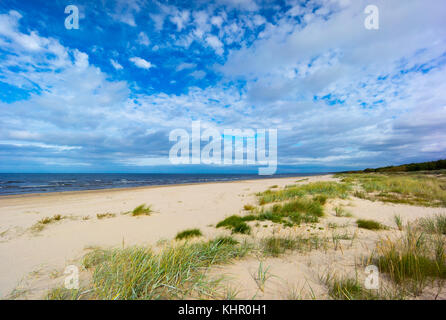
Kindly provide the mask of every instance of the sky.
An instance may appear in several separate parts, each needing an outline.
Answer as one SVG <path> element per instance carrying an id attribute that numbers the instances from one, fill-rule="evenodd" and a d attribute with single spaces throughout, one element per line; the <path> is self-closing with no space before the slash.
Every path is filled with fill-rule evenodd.
<path id="1" fill-rule="evenodd" d="M 446 2 L 442 0 L 367 0 L 265 1 L 255 0 L 175 1 L 113 0 L 84 1 L 66 0 L 1 0 L 0 5 L 0 172 L 254 172 L 256 166 L 214 165 L 172 165 L 169 160 L 169 133 L 176 128 L 191 131 L 191 121 L 200 121 L 203 128 L 277 129 L 278 172 L 323 172 L 358 169 L 446 158 Z M 370 30 L 363 24 L 368 15 L 364 11 L 369 3 L 379 8 L 379 28 Z M 79 29 L 66 29 L 66 5 L 75 5 L 79 10 Z"/>

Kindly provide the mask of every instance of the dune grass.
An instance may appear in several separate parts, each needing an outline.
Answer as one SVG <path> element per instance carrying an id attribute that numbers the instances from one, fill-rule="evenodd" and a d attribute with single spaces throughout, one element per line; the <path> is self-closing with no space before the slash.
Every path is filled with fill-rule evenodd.
<path id="1" fill-rule="evenodd" d="M 438 214 L 432 217 L 428 217 L 419 219 L 418 224 L 418 228 L 427 233 L 434 234 L 446 235 L 446 214 Z"/>
<path id="2" fill-rule="evenodd" d="M 233 215 L 219 222 L 216 226 L 218 228 L 223 227 L 232 231 L 232 233 L 248 234 L 252 231 L 250 227 L 245 221 L 248 221 L 255 218 L 252 216 L 241 217 L 237 215 Z"/>
<path id="3" fill-rule="evenodd" d="M 177 240 L 187 239 L 195 237 L 199 237 L 202 236 L 202 232 L 198 229 L 190 229 L 177 233 L 177 234 L 175 238 Z"/>
<path id="4" fill-rule="evenodd" d="M 335 300 L 374 300 L 381 299 L 384 298 L 377 295 L 377 294 L 370 290 L 365 289 L 362 283 L 358 279 L 357 277 L 353 278 L 349 277 L 341 278 L 335 277 L 328 275 L 325 280 L 325 284 L 327 285 L 328 289 L 328 293 L 331 298 Z"/>
<path id="5" fill-rule="evenodd" d="M 308 237 L 304 237 L 299 235 L 279 236 L 272 235 L 261 240 L 260 245 L 262 251 L 265 255 L 270 256 L 276 257 L 283 254 L 287 251 L 291 251 L 308 252 L 312 250 L 317 250 L 326 245 L 328 239 L 317 237 L 319 236 L 315 235 Z"/>
<path id="6" fill-rule="evenodd" d="M 336 218 L 337 217 L 352 217 L 352 214 L 346 210 L 342 207 L 340 206 L 338 206 L 334 208 Z"/>
<path id="7" fill-rule="evenodd" d="M 444 236 L 431 236 L 419 231 L 409 225 L 405 234 L 396 240 L 384 239 L 378 242 L 376 249 L 369 260 L 379 267 L 380 271 L 389 274 L 391 280 L 405 290 L 415 295 L 419 295 L 427 284 L 433 280 L 437 280 L 446 279 L 446 261 L 445 254 L 446 242 Z"/>
<path id="8" fill-rule="evenodd" d="M 113 249 L 109 250 L 97 249 L 87 254 L 84 258 L 84 266 L 89 269 L 93 269 L 92 284 L 94 299 L 175 299 L 213 297 L 218 282 L 208 280 L 204 272 L 212 265 L 227 263 L 234 259 L 243 257 L 248 251 L 250 246 L 246 243 L 240 244 L 231 238 L 225 237 L 204 242 L 192 243 L 186 243 L 179 245 L 167 246 L 157 253 L 146 247 L 132 247 L 121 249 Z"/>
<path id="9" fill-rule="evenodd" d="M 291 186 L 282 190 L 273 191 L 271 190 L 267 190 L 263 192 L 257 194 L 259 201 L 261 205 L 273 202 L 278 202 L 282 201 L 310 195 L 312 196 L 316 196 L 320 195 L 325 197 L 325 199 L 330 198 L 346 198 L 351 188 L 350 184 L 344 183 L 321 181 L 323 182 L 315 182 L 301 185 Z"/>
<path id="10" fill-rule="evenodd" d="M 378 222 L 374 220 L 360 219 L 359 218 L 356 222 L 359 228 L 361 228 L 371 230 L 383 230 L 387 229 L 387 227 Z"/>
<path id="11" fill-rule="evenodd" d="M 255 209 L 255 207 L 253 205 L 247 204 L 245 205 L 244 205 L 243 209 L 246 211 L 254 211 Z"/>
<path id="12" fill-rule="evenodd" d="M 144 204 L 141 205 L 135 208 L 132 212 L 132 216 L 150 215 L 153 211 L 151 208 L 151 206 L 147 206 Z"/>
<path id="13" fill-rule="evenodd" d="M 99 214 L 95 215 L 97 216 L 97 219 L 103 219 L 116 217 L 116 214 L 112 213 L 102 213 L 104 214 Z"/>
<path id="14" fill-rule="evenodd" d="M 302 223 L 313 223 L 318 222 L 320 217 L 324 216 L 323 208 L 320 202 L 320 199 L 312 198 L 300 198 L 281 204 L 276 204 L 270 208 L 267 209 L 263 208 L 254 213 L 244 216 L 233 215 L 216 224 L 217 228 L 223 227 L 229 229 L 234 233 L 250 234 L 251 228 L 246 222 L 253 221 L 269 221 L 287 226 L 291 226 L 298 225 Z"/>
<path id="15" fill-rule="evenodd" d="M 400 173 L 398 174 L 349 174 L 337 175 L 346 183 L 357 183 L 363 189 L 356 191 L 354 195 L 358 197 L 370 200 L 379 200 L 384 202 L 403 203 L 414 205 L 438 207 L 446 207 L 446 179 L 425 174 L 408 174 Z"/>
<path id="16" fill-rule="evenodd" d="M 31 231 L 35 232 L 39 232 L 43 230 L 44 229 L 46 225 L 59 221 L 63 219 L 64 219 L 68 218 L 59 214 L 57 214 L 51 217 L 46 217 L 41 219 L 37 222 L 31 227 Z"/>

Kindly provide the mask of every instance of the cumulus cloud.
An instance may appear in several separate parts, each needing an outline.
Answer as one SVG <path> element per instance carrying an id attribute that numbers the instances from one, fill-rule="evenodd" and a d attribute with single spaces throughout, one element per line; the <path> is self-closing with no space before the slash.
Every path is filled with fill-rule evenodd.
<path id="1" fill-rule="evenodd" d="M 220 55 L 223 54 L 223 44 L 216 36 L 212 35 L 211 35 L 206 38 L 206 40 L 207 44 L 214 49 L 216 53 Z"/>
<path id="2" fill-rule="evenodd" d="M 123 68 L 123 66 L 116 61 L 112 59 L 110 59 L 110 62 L 115 69 L 118 70 L 122 70 Z"/>
<path id="3" fill-rule="evenodd" d="M 176 71 L 181 71 L 185 69 L 189 69 L 196 68 L 197 65 L 194 63 L 188 63 L 182 62 L 184 63 L 180 63 L 176 68 Z"/>
<path id="4" fill-rule="evenodd" d="M 134 65 L 138 67 L 138 68 L 147 69 L 147 70 L 155 66 L 148 61 L 142 58 L 138 57 L 132 57 L 128 59 L 130 61 L 135 64 Z"/>
<path id="5" fill-rule="evenodd" d="M 141 31 L 138 35 L 137 42 L 140 44 L 145 46 L 149 46 L 150 42 L 150 41 L 146 33 Z"/>

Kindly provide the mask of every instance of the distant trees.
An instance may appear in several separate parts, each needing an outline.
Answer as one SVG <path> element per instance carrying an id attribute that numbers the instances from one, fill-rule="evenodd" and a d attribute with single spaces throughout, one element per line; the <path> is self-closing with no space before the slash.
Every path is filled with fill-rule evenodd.
<path id="1" fill-rule="evenodd" d="M 398 172 L 421 171 L 428 171 L 435 170 L 446 169 L 446 160 L 440 160 L 436 161 L 405 164 L 397 166 L 390 166 L 373 169 L 371 167 L 359 172 L 369 173 L 372 172 Z"/>

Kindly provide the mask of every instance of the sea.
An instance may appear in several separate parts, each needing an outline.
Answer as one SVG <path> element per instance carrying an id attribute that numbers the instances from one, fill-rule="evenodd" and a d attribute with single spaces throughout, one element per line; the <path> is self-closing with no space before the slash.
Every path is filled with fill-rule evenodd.
<path id="1" fill-rule="evenodd" d="M 174 174 L 154 173 L 146 174 L 140 173 L 136 174 L 128 173 L 0 173 L 0 195 L 13 195 L 35 193 L 41 193 L 88 190 L 109 189 L 149 186 L 214 182 L 246 180 L 256 179 L 275 178 L 299 176 L 310 176 L 315 174 L 278 174 L 271 176 L 262 176 L 255 174 Z"/>

